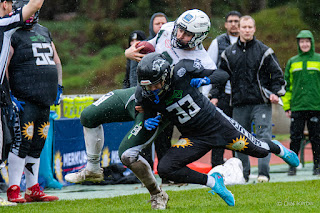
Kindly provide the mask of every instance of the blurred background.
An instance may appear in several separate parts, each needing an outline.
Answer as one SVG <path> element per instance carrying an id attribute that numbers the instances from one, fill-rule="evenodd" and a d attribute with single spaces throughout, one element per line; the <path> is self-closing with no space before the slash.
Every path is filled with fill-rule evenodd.
<path id="1" fill-rule="evenodd" d="M 238 10 L 244 15 L 250 15 L 255 18 L 257 27 L 256 37 L 267 45 L 273 48 L 283 69 L 288 59 L 297 54 L 296 35 L 301 29 L 309 29 L 314 33 L 316 44 L 316 52 L 320 50 L 318 46 L 320 26 L 320 5 L 317 0 L 196 0 L 191 1 L 171 0 L 58 0 L 52 1 L 46 0 L 40 12 L 40 23 L 50 29 L 63 66 L 63 74 L 64 94 L 94 94 L 103 93 L 118 88 L 122 88 L 122 82 L 125 72 L 126 60 L 123 52 L 128 46 L 128 36 L 134 30 L 143 30 L 148 36 L 148 26 L 151 15 L 156 12 L 164 12 L 168 16 L 170 21 L 174 21 L 180 14 L 186 10 L 195 8 L 200 9 L 207 13 L 211 19 L 212 27 L 209 35 L 203 43 L 206 49 L 216 36 L 224 32 L 224 15 L 231 10 Z"/>

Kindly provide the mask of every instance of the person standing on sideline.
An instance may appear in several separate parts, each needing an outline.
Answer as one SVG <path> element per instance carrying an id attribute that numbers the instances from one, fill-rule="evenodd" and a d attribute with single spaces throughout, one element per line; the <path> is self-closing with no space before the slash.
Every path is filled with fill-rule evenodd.
<path id="1" fill-rule="evenodd" d="M 148 35 L 147 40 L 150 40 L 154 38 L 157 34 L 161 28 L 164 23 L 165 25 L 168 21 L 168 20 L 167 16 L 164 13 L 160 12 L 153 14 L 150 20 L 149 27 L 149 37 Z"/>
<path id="2" fill-rule="evenodd" d="M 230 11 L 225 17 L 225 27 L 227 32 L 220 35 L 215 39 L 212 42 L 208 49 L 208 53 L 217 66 L 220 62 L 221 57 L 221 53 L 229 46 L 233 44 L 238 40 L 239 36 L 239 21 L 242 16 L 240 12 L 236 11 Z M 230 100 L 231 88 L 230 81 L 229 79 L 224 87 L 219 87 L 216 85 L 212 85 L 212 88 L 209 93 L 209 96 L 211 103 L 223 110 L 226 115 L 232 118 L 232 107 L 230 104 Z M 211 162 L 213 168 L 218 165 L 222 165 L 224 162 L 223 156 L 224 152 L 224 148 L 213 148 L 216 149 L 212 151 L 212 155 Z"/>
<path id="3" fill-rule="evenodd" d="M 303 133 L 306 122 L 309 134 L 309 139 L 312 145 L 314 166 L 313 169 L 313 175 L 320 175 L 320 94 L 319 90 L 320 86 L 320 54 L 315 52 L 315 44 L 313 34 L 308 30 L 301 30 L 297 36 L 298 55 L 294 56 L 288 60 L 285 71 L 285 79 L 287 83 L 286 88 L 286 93 L 283 99 L 283 108 L 286 113 L 286 117 L 291 118 L 290 135 L 291 142 L 290 147 L 297 155 L 300 150 L 300 145 L 304 136 Z M 290 167 L 289 170 L 288 175 L 296 175 L 296 167 Z"/>
<path id="4" fill-rule="evenodd" d="M 46 140 L 49 127 L 49 123 L 50 105 L 59 103 L 62 92 L 62 66 L 50 33 L 48 29 L 38 24 L 39 10 L 25 22 L 23 27 L 15 32 L 12 37 L 11 46 L 8 62 L 8 73 L 11 92 L 11 98 L 18 107 L 14 125 L 14 140 L 10 148 L 8 159 L 9 187 L 7 191 L 7 196 L 9 201 L 19 203 L 29 202 L 50 201 L 58 200 L 58 197 L 45 194 L 39 185 L 38 179 L 40 160 L 40 155 Z M 20 195 L 20 184 L 23 171 L 26 178 L 26 190 L 24 198 Z M 13 4 L 13 8 L 20 8 L 27 4 L 30 0 L 20 0 Z"/>
<path id="5" fill-rule="evenodd" d="M 12 0 L 0 0 L 0 36 L 1 46 L 0 60 L 1 89 L 0 87 L 1 96 L 0 94 L 1 120 L 2 128 L 0 129 L 1 133 L 0 140 L 0 163 L 4 162 L 6 159 L 6 144 L 10 143 L 11 139 L 10 131 L 7 123 L 9 118 L 9 113 L 11 107 L 12 110 L 12 103 L 10 98 L 9 87 L 8 82 L 6 77 L 6 71 L 7 62 L 10 46 L 10 42 L 12 34 L 18 29 L 23 26 L 23 22 L 30 18 L 36 11 L 40 9 L 44 1 L 45 0 L 31 0 L 26 6 L 19 10 L 12 12 Z M 11 205 L 15 205 L 14 203 L 8 202 L 1 198 L 0 199 L 0 203 L 2 206 Z"/>
<path id="6" fill-rule="evenodd" d="M 244 16 L 240 18 L 239 27 L 239 38 L 237 42 L 225 50 L 221 55 L 221 62 L 219 68 L 228 72 L 230 76 L 231 88 L 231 101 L 233 108 L 233 118 L 248 131 L 251 132 L 251 122 L 255 121 L 256 138 L 263 140 L 272 140 L 272 108 L 271 103 L 279 103 L 279 96 L 285 95 L 285 82 L 283 78 L 283 73 L 278 61 L 273 50 L 255 38 L 254 34 L 256 30 L 255 21 L 251 16 Z M 258 182 L 268 182 L 270 178 L 269 171 L 270 154 L 267 156 L 258 160 Z M 244 170 L 244 177 L 248 182 L 250 173 L 250 165 L 249 156 L 236 151 L 235 155 L 242 161 Z"/>

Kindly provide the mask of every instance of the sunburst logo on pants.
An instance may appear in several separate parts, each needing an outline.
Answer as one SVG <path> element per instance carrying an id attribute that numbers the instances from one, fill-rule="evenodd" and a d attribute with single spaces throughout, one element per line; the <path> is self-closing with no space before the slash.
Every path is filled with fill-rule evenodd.
<path id="1" fill-rule="evenodd" d="M 245 136 L 241 136 L 240 134 L 240 137 L 235 139 L 232 143 L 229 143 L 226 147 L 232 150 L 241 151 L 242 151 L 246 148 L 249 148 L 246 145 L 250 144 L 247 142 L 247 138 Z"/>
<path id="2" fill-rule="evenodd" d="M 192 142 L 187 138 L 181 138 L 181 139 L 177 141 L 173 146 L 172 144 L 172 147 L 181 148 L 179 147 L 183 148 L 191 146 L 193 146 L 193 142 Z"/>
<path id="3" fill-rule="evenodd" d="M 46 139 L 48 134 L 48 129 L 49 131 L 50 123 L 48 122 L 46 122 L 42 124 L 41 127 L 38 128 L 38 134 L 42 137 L 40 138 Z"/>
<path id="4" fill-rule="evenodd" d="M 22 132 L 23 136 L 29 140 L 32 140 L 34 132 L 34 123 L 32 122 L 27 122 L 29 123 L 25 123 L 23 127 L 23 131 Z"/>

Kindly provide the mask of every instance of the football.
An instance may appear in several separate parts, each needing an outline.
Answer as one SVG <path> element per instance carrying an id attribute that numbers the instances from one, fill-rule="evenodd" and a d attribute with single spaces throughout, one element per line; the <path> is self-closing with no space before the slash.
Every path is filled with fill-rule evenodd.
<path id="1" fill-rule="evenodd" d="M 136 45 L 136 48 L 143 46 L 145 47 L 139 51 L 141 52 L 139 53 L 143 54 L 147 54 L 155 51 L 155 47 L 154 49 L 153 45 L 146 41 L 142 41 Z"/>

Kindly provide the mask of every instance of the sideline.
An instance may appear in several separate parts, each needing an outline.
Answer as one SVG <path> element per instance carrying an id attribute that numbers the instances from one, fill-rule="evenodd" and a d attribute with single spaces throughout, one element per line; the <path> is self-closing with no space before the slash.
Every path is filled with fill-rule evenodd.
<path id="1" fill-rule="evenodd" d="M 64 187 L 60 190 L 54 189 L 45 189 L 45 193 L 52 195 L 58 196 L 62 200 L 90 199 L 99 198 L 106 198 L 119 196 L 136 194 L 147 193 L 147 189 L 141 186 L 141 184 L 128 184 L 124 185 L 73 185 Z M 320 180 L 320 176 L 316 176 L 312 175 L 313 163 L 307 163 L 304 168 L 298 168 L 296 176 L 287 176 L 288 164 L 272 165 L 270 167 L 270 174 L 271 178 L 270 182 L 290 182 L 294 181 L 315 180 Z M 205 187 L 200 185 L 194 184 L 188 184 L 180 187 L 176 185 L 170 186 L 165 186 L 162 188 L 166 191 L 174 191 L 196 189 Z M 250 181 L 246 184 L 256 184 L 257 175 L 258 167 L 251 167 L 252 175 L 250 175 Z M 0 193 L 0 197 L 6 198 L 7 197 L 6 193 Z M 156 175 L 158 183 L 161 183 L 160 178 Z"/>

